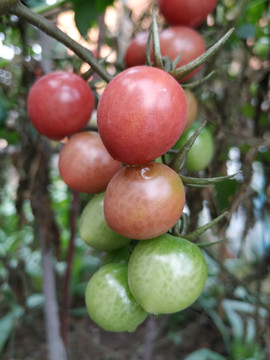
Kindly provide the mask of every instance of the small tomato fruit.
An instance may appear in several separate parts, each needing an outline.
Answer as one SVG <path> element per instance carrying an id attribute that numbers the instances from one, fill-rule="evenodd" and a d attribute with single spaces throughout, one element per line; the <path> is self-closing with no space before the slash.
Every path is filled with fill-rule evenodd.
<path id="1" fill-rule="evenodd" d="M 200 295 L 204 287 L 207 276 L 207 268 L 205 259 L 201 251 L 196 245 L 185 239 L 172 236 L 173 235 L 165 234 L 157 238 L 141 242 L 136 246 L 130 258 L 128 266 L 128 281 L 131 292 L 138 303 L 148 312 L 154 314 L 164 314 L 177 312 L 184 309 L 192 304 Z"/>
<path id="2" fill-rule="evenodd" d="M 160 13 L 163 15 L 167 23 L 171 25 L 184 25 L 192 27 L 197 27 L 202 24 L 210 13 L 216 8 L 217 0 L 158 0 L 158 5 Z"/>
<path id="3" fill-rule="evenodd" d="M 205 42 L 203 38 L 199 32 L 189 27 L 185 26 L 171 26 L 161 31 L 160 36 L 160 48 L 162 56 L 167 56 L 173 61 L 181 54 L 179 61 L 177 63 L 176 67 L 179 67 L 185 65 L 199 56 L 205 52 L 206 48 Z M 201 68 L 201 66 L 191 72 L 180 81 L 183 82 L 189 80 L 197 74 Z"/>
<path id="4" fill-rule="evenodd" d="M 187 119 L 185 127 L 184 132 L 188 130 L 194 122 L 197 116 L 198 112 L 198 102 L 195 96 L 192 91 L 188 90 L 184 90 L 186 96 L 187 104 Z"/>
<path id="5" fill-rule="evenodd" d="M 93 197 L 84 208 L 80 217 L 79 226 L 79 230 L 80 236 L 84 241 L 87 244 L 95 249 L 105 251 L 109 251 L 117 249 L 124 246 L 128 243 L 128 239 L 116 233 L 110 228 L 106 224 L 104 216 L 104 197 L 105 193 L 103 192 Z"/>
<path id="6" fill-rule="evenodd" d="M 141 65 L 145 65 L 146 61 L 146 50 L 147 46 L 148 32 L 144 31 L 137 33 L 131 41 L 125 53 L 124 58 L 124 62 L 126 66 L 127 67 L 131 67 Z"/>
<path id="7" fill-rule="evenodd" d="M 97 123 L 99 132 L 102 140 L 108 151 L 112 157 L 128 165 L 137 165 L 149 163 L 169 150 L 175 143 L 185 127 L 186 121 L 187 107 L 185 95 L 183 89 L 175 79 L 163 70 L 146 66 L 136 66 L 123 71 L 114 78 L 106 87 L 99 102 L 97 110 Z"/>
<path id="8" fill-rule="evenodd" d="M 141 240 L 153 238 L 167 232 L 177 221 L 181 215 L 185 204 L 185 193 L 183 184 L 178 174 L 166 165 L 156 162 L 148 165 L 128 167 L 122 168 L 112 179 L 108 185 L 105 193 L 104 204 L 104 212 L 106 223 L 110 227 L 116 232 L 131 239 Z"/>
<path id="9" fill-rule="evenodd" d="M 87 83 L 82 78 L 75 74 L 62 71 L 56 71 L 41 77 L 33 86 L 30 90 L 27 101 L 27 110 L 31 121 L 33 125 L 39 133 L 53 140 L 61 140 L 66 136 L 74 134 L 84 128 L 88 122 L 94 109 L 94 95 Z"/>
<path id="10" fill-rule="evenodd" d="M 113 159 L 104 146 L 98 133 L 94 132 L 85 131 L 74 135 L 68 141 L 61 149 L 59 157 L 59 169 L 60 175 L 64 182 L 71 188 L 80 192 L 93 194 L 101 192 L 105 190 L 109 181 L 117 171 L 121 168 L 122 164 L 119 162 Z"/>
<path id="11" fill-rule="evenodd" d="M 94 322 L 107 331 L 116 332 L 124 332 L 122 331 L 134 332 L 138 326 L 138 325 L 142 323 L 148 315 L 134 299 L 128 286 L 127 269 L 127 265 L 113 263 L 101 267 L 91 278 L 86 288 L 85 299 L 86 304 L 89 315 Z"/>

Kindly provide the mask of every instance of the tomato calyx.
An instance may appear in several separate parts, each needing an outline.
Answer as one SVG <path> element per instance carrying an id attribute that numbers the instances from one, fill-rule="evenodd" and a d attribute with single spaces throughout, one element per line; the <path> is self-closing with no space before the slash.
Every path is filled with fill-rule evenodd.
<path id="1" fill-rule="evenodd" d="M 177 64 L 182 54 L 179 54 L 173 61 L 166 56 L 162 57 L 160 46 L 160 39 L 158 27 L 155 13 L 153 10 L 152 17 L 152 25 L 149 31 L 146 50 L 146 58 L 148 65 L 157 67 L 162 69 L 167 72 L 171 75 L 178 81 L 180 81 L 193 71 L 202 65 L 219 51 L 231 36 L 235 28 L 232 28 L 226 32 L 224 36 L 220 39 L 211 47 L 207 50 L 204 53 L 188 63 L 177 68 Z M 151 46 L 153 50 L 153 61 L 151 61 Z"/>

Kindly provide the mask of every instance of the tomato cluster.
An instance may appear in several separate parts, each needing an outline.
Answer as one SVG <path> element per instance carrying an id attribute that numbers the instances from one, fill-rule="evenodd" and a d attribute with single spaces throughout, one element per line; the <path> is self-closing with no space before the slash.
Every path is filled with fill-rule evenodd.
<path id="1" fill-rule="evenodd" d="M 197 114 L 197 100 L 190 91 L 184 91 L 181 85 L 164 70 L 144 65 L 147 34 L 139 34 L 126 53 L 125 60 L 128 68 L 117 75 L 109 82 L 99 100 L 97 108 L 97 132 L 84 130 L 94 109 L 94 95 L 86 82 L 76 75 L 59 71 L 43 76 L 31 89 L 28 99 L 28 113 L 33 124 L 40 133 L 55 141 L 71 136 L 63 146 L 59 156 L 59 172 L 64 182 L 71 188 L 77 191 L 94 195 L 81 214 L 79 226 L 80 236 L 90 247 L 107 253 L 101 267 L 91 278 L 86 289 L 85 300 L 90 317 L 100 326 L 109 331 L 133 331 L 149 314 L 161 314 L 177 312 L 192 304 L 199 296 L 204 286 L 207 275 L 206 263 L 203 254 L 195 244 L 181 237 L 173 236 L 171 230 L 180 219 L 185 205 L 185 189 L 180 177 L 172 168 L 156 160 L 173 148 L 181 148 L 184 142 L 197 127 L 195 121 Z M 160 47 L 163 56 L 168 56 L 173 60 L 181 53 L 177 66 L 185 65 L 205 51 L 204 41 L 197 31 L 189 27 L 177 23 L 160 32 Z M 207 131 L 200 134 L 201 138 L 206 138 L 211 154 L 193 168 L 188 165 L 193 162 L 187 158 L 186 169 L 200 171 L 200 165 L 207 166 L 213 154 L 212 138 Z M 197 69 L 181 80 L 186 81 L 195 75 Z M 200 143 L 199 136 L 193 146 Z M 45 103 L 36 101 L 42 97 Z M 195 152 L 204 153 L 201 148 Z M 164 2 L 159 1 L 160 8 Z"/>

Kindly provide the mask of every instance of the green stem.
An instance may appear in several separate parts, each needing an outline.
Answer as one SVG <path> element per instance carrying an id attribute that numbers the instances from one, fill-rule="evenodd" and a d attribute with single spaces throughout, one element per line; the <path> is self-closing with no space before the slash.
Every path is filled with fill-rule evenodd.
<path id="1" fill-rule="evenodd" d="M 188 177 L 183 175 L 179 175 L 182 181 L 185 186 L 201 187 L 205 187 L 217 183 L 221 182 L 225 180 L 231 179 L 239 173 L 242 171 L 238 171 L 238 172 L 231 175 L 217 177 L 211 178 L 202 178 Z"/>
<path id="2" fill-rule="evenodd" d="M 187 75 L 192 71 L 197 68 L 204 63 L 214 55 L 226 42 L 234 31 L 234 28 L 232 28 L 217 42 L 200 56 L 186 65 L 184 65 L 176 69 L 169 72 L 175 79 L 180 80 Z"/>
<path id="3" fill-rule="evenodd" d="M 178 173 L 181 169 L 183 163 L 188 153 L 188 152 L 196 140 L 199 134 L 206 124 L 206 120 L 194 133 L 186 142 L 183 146 L 176 154 L 173 158 L 169 165 L 174 171 Z"/>
<path id="4" fill-rule="evenodd" d="M 4 8 L 5 13 L 15 15 L 21 18 L 40 29 L 42 31 L 60 42 L 66 46 L 70 49 L 80 58 L 91 66 L 94 70 L 101 78 L 107 82 L 108 82 L 113 78 L 107 72 L 104 68 L 95 58 L 92 52 L 75 41 L 62 31 L 55 25 L 50 21 L 40 15 L 35 13 L 20 2 L 14 1 L 12 5 Z M 9 0 L 3 0 L 7 2 Z M 0 8 L 0 14 L 1 12 L 1 7 Z"/>
<path id="5" fill-rule="evenodd" d="M 220 221 L 227 216 L 228 212 L 225 212 L 219 216 L 208 223 L 198 228 L 194 231 L 186 235 L 183 237 L 190 241 L 194 241 L 201 235 L 206 231 L 212 227 Z"/>
<path id="6" fill-rule="evenodd" d="M 192 89 L 206 82 L 216 73 L 215 71 L 211 71 L 210 73 L 201 79 L 186 84 L 182 83 L 181 85 L 183 89 Z"/>
<path id="7" fill-rule="evenodd" d="M 159 68 L 162 69 L 163 69 L 162 57 L 160 47 L 159 34 L 157 22 L 156 17 L 154 10 L 153 9 L 152 16 L 153 21 L 152 24 L 152 29 L 153 47 L 153 51 L 154 65 Z"/>

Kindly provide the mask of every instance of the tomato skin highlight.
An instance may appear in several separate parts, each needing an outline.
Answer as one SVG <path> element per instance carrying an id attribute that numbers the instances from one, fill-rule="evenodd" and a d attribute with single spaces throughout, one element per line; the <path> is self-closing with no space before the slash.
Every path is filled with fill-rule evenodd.
<path id="1" fill-rule="evenodd" d="M 183 184 L 178 174 L 166 165 L 158 163 L 154 163 L 147 165 L 122 168 L 112 179 L 108 185 L 105 193 L 104 204 L 104 213 L 106 224 L 116 232 L 131 239 L 141 240 L 150 239 L 165 233 L 177 222 L 181 215 L 185 204 L 185 193 Z"/>
<path id="2" fill-rule="evenodd" d="M 185 95 L 182 88 L 176 80 L 164 71 L 156 68 L 145 66 L 136 66 L 123 71 L 119 74 L 108 84 L 103 93 L 99 102 L 97 110 L 97 123 L 99 132 L 102 140 L 105 146 L 112 157 L 128 165 L 137 165 L 146 164 L 165 153 L 172 147 L 182 133 L 186 123 L 187 107 Z"/>
<path id="3" fill-rule="evenodd" d="M 95 105 L 94 96 L 92 91 L 86 82 L 76 74 L 63 71 L 55 71 L 41 77 L 32 87 L 29 92 L 27 102 L 27 110 L 31 121 L 33 125 L 39 133 L 53 140 L 61 140 L 66 136 L 71 135 L 79 131 L 86 126 L 90 118 Z"/>
<path id="4" fill-rule="evenodd" d="M 181 56 L 177 64 L 177 68 L 181 66 L 185 65 L 192 61 L 205 52 L 206 48 L 205 42 L 203 38 L 199 32 L 193 29 L 186 26 L 171 26 L 161 31 L 160 36 L 160 48 L 162 56 L 168 56 L 173 62 L 181 53 Z M 195 76 L 200 70 L 201 66 L 194 70 L 182 79 L 181 78 L 181 82 L 185 82 L 189 80 Z"/>
<path id="5" fill-rule="evenodd" d="M 173 236 L 168 233 L 154 239 L 141 242 L 136 246 L 130 258 L 128 266 L 128 276 L 129 286 L 132 293 L 137 302 L 148 312 L 154 314 L 166 314 L 180 311 L 191 305 L 200 295 L 204 287 L 207 276 L 207 265 L 201 250 L 193 243 L 185 239 Z"/>
<path id="6" fill-rule="evenodd" d="M 167 23 L 171 25 L 184 25 L 196 28 L 202 24 L 210 13 L 215 9 L 218 0 L 158 0 L 158 5 L 160 13 L 163 15 Z"/>
<path id="7" fill-rule="evenodd" d="M 110 180 L 119 169 L 121 168 L 122 164 L 111 157 L 104 146 L 98 133 L 89 131 L 86 131 L 73 135 L 67 143 L 61 149 L 59 157 L 59 169 L 60 175 L 64 182 L 71 188 L 80 192 L 85 193 L 94 194 L 99 193 L 105 190 Z"/>

